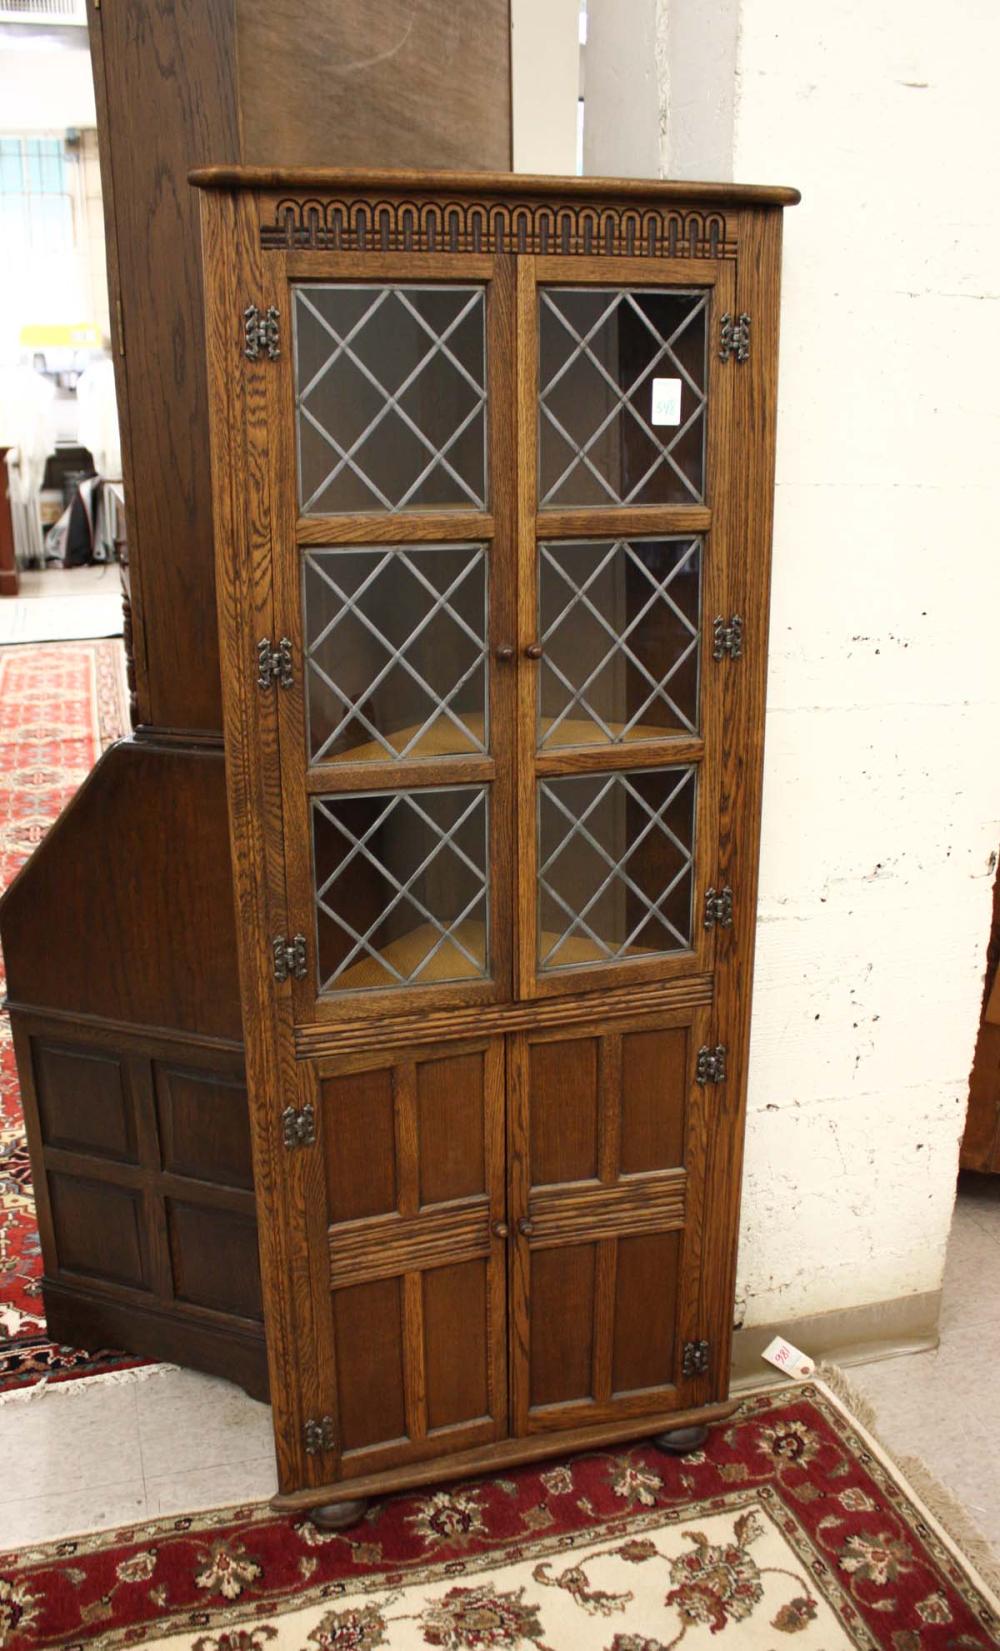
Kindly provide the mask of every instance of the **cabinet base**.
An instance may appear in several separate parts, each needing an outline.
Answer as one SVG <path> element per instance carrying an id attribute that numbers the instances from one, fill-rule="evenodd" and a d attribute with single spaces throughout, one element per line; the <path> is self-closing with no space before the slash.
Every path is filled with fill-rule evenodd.
<path id="1" fill-rule="evenodd" d="M 509 1438 L 448 1456 L 406 1462 L 382 1471 L 317 1487 L 279 1492 L 270 1503 L 277 1512 L 310 1513 L 315 1506 L 418 1489 L 458 1479 L 491 1474 L 510 1466 L 566 1455 L 627 1440 L 655 1437 L 666 1429 L 673 1435 L 729 1418 L 737 1410 L 739 1401 L 730 1399 L 685 1410 L 622 1419 L 524 1437 Z"/>
<path id="2" fill-rule="evenodd" d="M 309 1519 L 316 1528 L 324 1532 L 333 1532 L 342 1530 L 355 1524 L 364 1516 L 369 1505 L 368 1498 L 322 1504 L 309 1510 Z"/>
<path id="3" fill-rule="evenodd" d="M 653 1436 L 651 1441 L 655 1447 L 666 1453 L 678 1456 L 684 1456 L 701 1448 L 708 1436 L 708 1428 L 704 1425 L 693 1425 L 661 1432 Z"/>

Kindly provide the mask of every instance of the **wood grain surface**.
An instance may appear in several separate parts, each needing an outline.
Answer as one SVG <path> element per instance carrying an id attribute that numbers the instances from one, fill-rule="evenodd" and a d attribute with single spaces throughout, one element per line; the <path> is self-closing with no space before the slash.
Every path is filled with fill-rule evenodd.
<path id="1" fill-rule="evenodd" d="M 758 844 L 775 401 L 780 211 L 794 191 L 515 180 L 542 201 L 566 195 L 721 204 L 733 217 L 738 257 L 651 262 L 626 257 L 439 256 L 377 252 L 305 251 L 260 243 L 261 189 L 347 186 L 359 191 L 408 186 L 402 175 L 214 171 L 197 176 L 203 185 L 214 475 L 231 823 L 254 1160 L 262 1210 L 262 1267 L 283 1507 L 417 1483 L 726 1413 L 743 1124 Z M 286 319 L 295 280 L 356 281 L 366 258 L 373 280 L 484 280 L 488 294 L 491 508 L 447 525 L 442 512 L 302 520 L 296 509 L 293 368 L 287 354 L 233 369 L 238 341 L 224 323 L 235 288 L 256 291 Z M 302 682 L 261 693 L 246 667 L 257 635 L 287 634 L 302 658 L 300 559 L 312 545 L 451 542 L 472 531 L 490 554 L 490 749 L 486 757 L 432 753 L 395 762 L 309 763 Z M 707 292 L 708 435 L 704 506 L 538 512 L 535 487 L 537 285 L 549 281 Z M 314 935 L 309 798 L 353 789 L 439 786 L 473 779 L 491 790 L 492 980 L 324 993 L 310 954 L 304 980 L 273 981 L 270 943 L 276 934 Z M 703 541 L 699 734 L 662 729 L 641 744 L 537 749 L 537 538 L 697 533 Z M 555 989 L 539 973 L 535 879 L 538 778 L 628 770 L 690 763 L 699 775 L 690 950 L 592 965 L 583 941 Z M 719 355 L 722 315 L 746 309 L 753 315 L 750 361 Z M 292 1151 L 281 1144 L 281 1110 L 314 1108 L 316 1144 Z M 714 620 L 743 617 L 744 657 L 711 657 Z M 733 888 L 733 927 L 703 923 L 707 887 Z M 439 188 L 468 196 L 509 185 L 468 176 L 436 180 Z M 725 1081 L 700 1079 L 699 1050 L 726 1046 Z M 332 1448 L 306 1452 L 304 1421 L 328 1417 Z M 687 1344 L 707 1344 L 703 1366 L 685 1356 Z"/>

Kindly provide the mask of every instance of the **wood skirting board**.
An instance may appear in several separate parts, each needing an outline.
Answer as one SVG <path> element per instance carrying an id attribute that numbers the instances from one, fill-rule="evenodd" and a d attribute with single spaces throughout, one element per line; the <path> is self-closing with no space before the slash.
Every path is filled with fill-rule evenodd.
<path id="1" fill-rule="evenodd" d="M 844 1365 L 866 1363 L 910 1353 L 932 1350 L 938 1346 L 942 1290 L 936 1290 L 764 1325 L 755 1325 L 737 1329 L 734 1335 L 731 1382 L 731 1391 L 736 1392 L 763 1385 L 772 1380 L 771 1367 L 762 1361 L 761 1354 L 775 1336 L 781 1335 L 817 1362 L 824 1360 Z"/>

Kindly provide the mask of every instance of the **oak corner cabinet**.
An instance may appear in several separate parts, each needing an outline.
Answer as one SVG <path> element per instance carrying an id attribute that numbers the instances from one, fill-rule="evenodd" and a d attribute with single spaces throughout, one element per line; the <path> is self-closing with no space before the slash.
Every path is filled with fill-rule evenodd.
<path id="1" fill-rule="evenodd" d="M 469 174 L 221 169 L 200 170 L 215 521 L 229 804 L 265 1313 L 281 1504 L 345 1523 L 367 1495 L 650 1432 L 683 1445 L 727 1406 L 753 945 L 764 699 L 782 208 L 798 198 L 790 189 Z"/>

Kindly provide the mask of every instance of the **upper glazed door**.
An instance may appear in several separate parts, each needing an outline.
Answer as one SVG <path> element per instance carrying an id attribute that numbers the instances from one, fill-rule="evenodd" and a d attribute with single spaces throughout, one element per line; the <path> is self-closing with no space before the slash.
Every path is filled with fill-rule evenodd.
<path id="1" fill-rule="evenodd" d="M 287 287 L 293 338 L 281 364 L 283 417 L 274 433 L 282 545 L 275 557 L 276 612 L 296 662 L 292 685 L 280 698 L 285 848 L 290 925 L 306 939 L 306 974 L 294 983 L 297 1019 L 335 1019 L 435 1003 L 466 1004 L 508 997 L 511 991 L 511 860 L 514 745 L 512 419 L 513 315 L 510 263 L 489 257 L 342 255 L 309 259 L 307 277 Z"/>
<path id="2" fill-rule="evenodd" d="M 713 647 L 729 532 L 727 475 L 733 376 L 718 350 L 722 317 L 733 305 L 733 265 L 714 261 L 541 257 L 518 260 L 519 650 L 519 990 L 525 997 L 583 990 L 711 967 L 714 940 L 704 921 L 704 895 L 716 876 L 721 694 Z"/>

